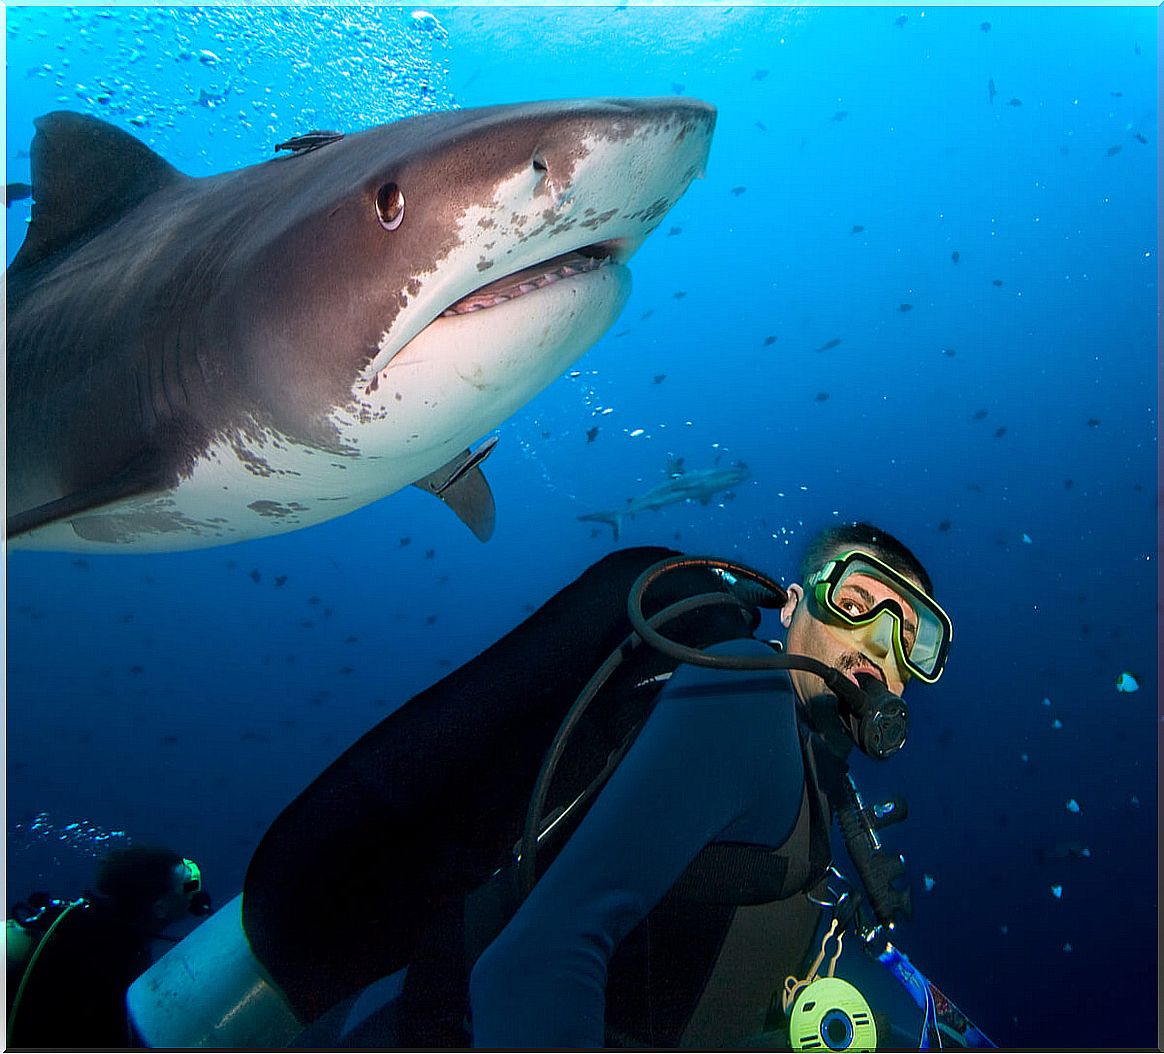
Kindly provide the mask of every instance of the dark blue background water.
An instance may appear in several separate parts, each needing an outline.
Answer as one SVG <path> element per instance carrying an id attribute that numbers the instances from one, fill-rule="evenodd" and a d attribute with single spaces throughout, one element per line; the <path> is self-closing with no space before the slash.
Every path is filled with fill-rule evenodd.
<path id="1" fill-rule="evenodd" d="M 490 643 L 614 544 L 576 516 L 620 503 L 660 482 L 671 454 L 695 469 L 744 459 L 753 474 L 730 501 L 669 508 L 628 523 L 622 539 L 741 557 L 788 581 L 808 535 L 840 519 L 869 518 L 904 538 L 928 565 L 957 629 L 949 670 L 938 686 L 911 688 L 912 740 L 898 760 L 858 771 L 869 794 L 905 792 L 912 819 L 887 838 L 909 858 L 917 908 L 899 943 L 996 1040 L 1011 1047 L 1151 1045 L 1158 1000 L 1156 535 L 1157 13 L 1150 9 L 607 9 L 436 10 L 437 20 L 375 10 L 8 10 L 7 14 L 7 179 L 26 180 L 32 117 L 61 106 L 108 116 L 195 176 L 257 162 L 288 136 L 317 127 L 352 129 L 432 108 L 579 95 L 689 94 L 720 108 L 708 179 L 694 185 L 635 259 L 635 294 L 614 329 L 565 377 L 504 425 L 487 471 L 498 503 L 497 536 L 482 546 L 439 504 L 411 491 L 304 533 L 219 549 L 152 557 L 11 553 L 7 557 L 8 900 L 40 885 L 65 894 L 85 885 L 104 835 L 166 841 L 200 861 L 220 902 L 236 893 L 255 842 L 276 813 L 338 752 L 402 701 Z M 1089 846 L 1091 858 L 1039 865 L 1034 851 L 1065 842 Z M 20 245 L 27 209 L 8 209 L 8 259 Z M 1138 694 L 1115 691 L 1123 670 L 1138 676 Z"/>

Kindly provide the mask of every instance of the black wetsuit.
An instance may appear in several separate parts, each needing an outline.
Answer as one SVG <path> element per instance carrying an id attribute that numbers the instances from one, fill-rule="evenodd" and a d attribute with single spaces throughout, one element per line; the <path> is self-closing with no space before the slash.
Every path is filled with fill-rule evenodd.
<path id="1" fill-rule="evenodd" d="M 705 845 L 722 842 L 778 847 L 787 839 L 800 811 L 804 789 L 804 771 L 793 692 L 785 672 L 745 673 L 684 666 L 676 671 L 635 743 L 591 809 L 513 919 L 477 962 L 471 984 L 474 1045 L 486 1047 L 597 1047 L 603 1045 L 607 965 L 618 944 L 648 914 Z M 772 654 L 766 646 L 754 640 L 736 640 L 708 649 L 723 654 Z"/>
<path id="2" fill-rule="evenodd" d="M 149 939 L 96 904 L 71 909 L 41 948 L 27 981 L 7 1039 L 10 1047 L 42 1047 L 76 1049 L 102 1047 L 125 1048 L 131 1043 L 125 999 L 128 987 L 151 963 Z"/>

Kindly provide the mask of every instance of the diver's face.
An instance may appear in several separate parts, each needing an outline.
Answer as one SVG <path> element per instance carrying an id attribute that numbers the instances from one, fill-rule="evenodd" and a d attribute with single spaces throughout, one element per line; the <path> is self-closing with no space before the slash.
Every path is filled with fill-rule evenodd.
<path id="1" fill-rule="evenodd" d="M 782 611 L 782 622 L 788 629 L 786 645 L 788 653 L 806 655 L 838 669 L 856 683 L 858 672 L 869 673 L 882 681 L 893 694 L 900 696 L 910 675 L 900 667 L 895 652 L 890 618 L 884 616 L 869 625 L 856 627 L 829 620 L 814 598 L 806 598 L 800 585 L 794 584 L 788 588 L 789 602 Z M 854 616 L 869 611 L 885 598 L 898 602 L 906 616 L 902 629 L 903 642 L 907 648 L 916 634 L 916 613 L 906 600 L 889 585 L 869 575 L 853 574 L 845 583 L 837 602 Z M 822 679 L 808 672 L 795 670 L 791 672 L 792 683 L 802 703 L 827 690 Z"/>

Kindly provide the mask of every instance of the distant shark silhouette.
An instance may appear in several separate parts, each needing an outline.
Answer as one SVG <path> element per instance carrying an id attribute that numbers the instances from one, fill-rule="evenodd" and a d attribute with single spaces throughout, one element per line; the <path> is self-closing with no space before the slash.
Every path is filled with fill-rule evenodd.
<path id="1" fill-rule="evenodd" d="M 316 131 L 279 145 L 290 154 L 207 178 L 186 177 L 134 137 L 96 118 L 61 111 L 38 118 L 31 153 L 33 211 L 27 236 L 7 275 L 8 539 L 29 547 L 114 552 L 197 548 L 280 533 L 335 518 L 414 483 L 444 500 L 483 541 L 493 532 L 494 501 L 478 464 L 492 446 L 468 448 L 544 388 L 609 329 L 629 295 L 628 259 L 705 167 L 716 117 L 713 107 L 688 99 L 596 99 L 508 105 L 419 116 L 351 135 Z"/>
<path id="2" fill-rule="evenodd" d="M 643 511 L 659 509 L 672 504 L 695 500 L 705 507 L 717 493 L 728 490 L 750 477 L 750 469 L 741 462 L 727 469 L 705 469 L 688 471 L 683 468 L 683 459 L 679 459 L 670 465 L 669 478 L 640 497 L 628 500 L 626 507 L 577 516 L 580 521 L 591 521 L 607 523 L 612 527 L 615 541 L 619 540 L 622 520 Z"/>

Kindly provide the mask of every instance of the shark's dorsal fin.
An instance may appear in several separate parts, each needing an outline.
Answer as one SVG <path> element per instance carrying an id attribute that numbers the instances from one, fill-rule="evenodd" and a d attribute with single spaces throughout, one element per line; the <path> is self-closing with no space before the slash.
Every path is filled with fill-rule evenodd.
<path id="1" fill-rule="evenodd" d="M 36 132 L 30 148 L 33 207 L 26 238 L 9 269 L 10 274 L 32 266 L 61 251 L 76 249 L 162 187 L 188 178 L 134 136 L 98 118 L 68 111 L 55 111 L 35 119 Z"/>
<path id="2" fill-rule="evenodd" d="M 487 443 L 475 455 L 467 448 L 445 465 L 412 484 L 442 500 L 474 534 L 480 541 L 489 541 L 495 525 L 495 504 L 489 485 L 480 468 L 480 463 L 492 449 L 493 443 Z"/>

